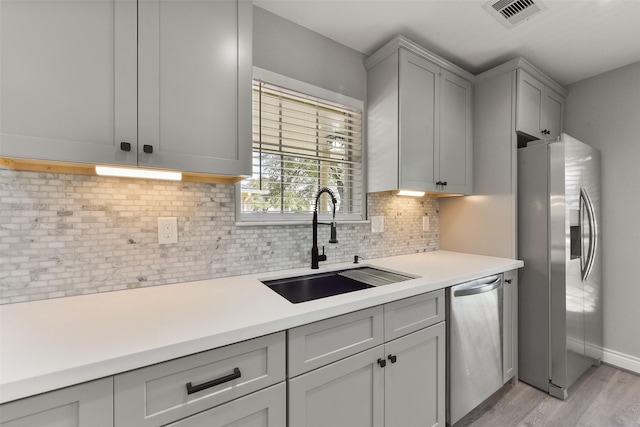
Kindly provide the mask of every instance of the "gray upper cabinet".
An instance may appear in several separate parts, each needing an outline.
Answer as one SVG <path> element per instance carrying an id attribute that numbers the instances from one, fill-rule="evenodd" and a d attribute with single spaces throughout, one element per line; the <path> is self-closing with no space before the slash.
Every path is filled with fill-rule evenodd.
<path id="1" fill-rule="evenodd" d="M 472 86 L 470 82 L 449 71 L 442 68 L 440 82 L 440 123 L 438 163 L 438 180 L 442 182 L 440 190 L 447 193 L 466 194 L 472 194 Z"/>
<path id="2" fill-rule="evenodd" d="M 139 83 L 139 127 L 138 162 L 140 166 L 177 169 L 192 172 L 228 175 L 251 175 L 251 165 L 252 3 L 245 0 L 169 1 L 139 1 Z M 153 153 L 147 154 L 144 150 L 145 146 L 153 147 Z"/>
<path id="3" fill-rule="evenodd" d="M 188 172 L 237 176 L 251 174 L 251 62 L 252 4 L 244 0 L 172 1 L 100 0 L 88 2 L 67 1 L 3 1 L 1 6 L 2 32 L 2 113 L 0 157 L 97 164 L 111 164 L 176 169 Z"/>
<path id="4" fill-rule="evenodd" d="M 471 194 L 472 186 L 472 117 L 471 112 L 473 76 L 423 49 L 403 37 L 396 37 L 366 60 L 368 103 L 368 192 L 391 191 L 401 189 L 448 193 Z"/>
<path id="5" fill-rule="evenodd" d="M 40 1 L 4 0 L 0 3 L 1 35 L 1 103 L 0 156 L 9 157 L 84 163 L 106 163 L 124 165 L 136 165 L 137 159 L 135 148 L 137 144 L 136 101 L 136 0 L 66 1 Z M 120 150 L 120 142 L 128 142 L 133 148 L 130 152 Z"/>
<path id="6" fill-rule="evenodd" d="M 563 126 L 563 117 L 565 97 L 554 90 L 522 69 L 519 69 L 517 74 L 518 82 L 517 90 L 518 92 L 518 97 L 516 121 L 516 131 L 524 133 L 536 139 L 554 139 L 561 134 Z"/>
<path id="7" fill-rule="evenodd" d="M 438 165 L 435 158 L 438 130 L 438 108 L 440 100 L 439 81 L 440 67 L 404 49 L 399 49 L 397 55 L 390 56 L 386 61 L 392 61 L 395 72 L 397 58 L 398 77 L 390 81 L 396 80 L 399 90 L 398 100 L 399 104 L 397 123 L 398 135 L 389 141 L 397 143 L 397 147 L 390 147 L 390 152 L 398 153 L 398 172 L 392 170 L 394 176 L 399 175 L 397 188 L 435 191 Z M 371 127 L 368 135 L 370 153 L 385 158 L 384 154 L 375 152 L 378 134 L 372 132 Z M 373 85 L 377 82 L 375 69 L 370 72 L 371 77 L 370 97 L 375 91 Z M 370 112 L 369 119 L 371 126 L 375 127 L 378 118 Z M 369 166 L 372 175 L 377 175 L 377 164 L 373 167 L 371 157 Z M 369 190 L 375 192 L 375 185 L 371 184 Z M 387 163 L 387 168 L 394 165 Z M 369 111 L 375 111 L 374 107 Z"/>

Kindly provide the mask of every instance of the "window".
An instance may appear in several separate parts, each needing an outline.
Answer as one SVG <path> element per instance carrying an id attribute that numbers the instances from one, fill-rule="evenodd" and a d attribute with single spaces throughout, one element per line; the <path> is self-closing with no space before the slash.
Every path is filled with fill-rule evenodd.
<path id="1" fill-rule="evenodd" d="M 253 158 L 252 177 L 239 184 L 241 197 L 240 220 L 256 222 L 271 221 L 292 221 L 309 220 L 314 208 L 315 196 L 320 188 L 329 187 L 337 198 L 336 217 L 342 220 L 361 220 L 363 215 L 362 104 L 359 100 L 351 104 L 361 104 L 355 107 L 325 99 L 340 96 L 305 84 L 306 93 L 290 88 L 297 82 L 286 79 L 287 87 L 254 76 L 253 87 Z M 322 196 L 318 204 L 319 214 L 332 212 L 330 197 Z M 320 92 L 324 98 L 309 94 L 310 91 Z"/>

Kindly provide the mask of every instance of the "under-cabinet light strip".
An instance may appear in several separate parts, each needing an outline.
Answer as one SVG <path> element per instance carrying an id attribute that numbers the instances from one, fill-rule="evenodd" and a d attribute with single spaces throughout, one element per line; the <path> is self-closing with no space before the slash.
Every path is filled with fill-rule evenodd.
<path id="1" fill-rule="evenodd" d="M 95 166 L 96 175 L 104 176 L 125 177 L 132 178 L 155 179 L 165 180 L 182 181 L 182 172 L 135 168 L 127 168 L 104 166 Z"/>
<path id="2" fill-rule="evenodd" d="M 398 190 L 396 194 L 396 195 L 400 196 L 404 196 L 421 197 L 425 195 L 424 191 L 404 190 Z"/>

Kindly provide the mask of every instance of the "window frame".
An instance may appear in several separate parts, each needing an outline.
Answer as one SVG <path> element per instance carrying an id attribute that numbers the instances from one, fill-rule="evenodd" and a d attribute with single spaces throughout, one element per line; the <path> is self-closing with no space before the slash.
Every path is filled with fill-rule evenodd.
<path id="1" fill-rule="evenodd" d="M 336 222 L 349 223 L 366 222 L 366 137 L 365 132 L 366 126 L 365 105 L 363 101 L 304 82 L 254 66 L 252 82 L 255 79 L 263 80 L 268 83 L 348 107 L 359 109 L 362 113 L 362 129 L 361 154 L 362 158 L 361 169 L 361 189 L 360 212 L 347 214 L 336 212 Z M 242 193 L 241 182 L 235 183 L 235 209 L 237 225 L 284 225 L 305 224 L 312 220 L 312 212 L 298 212 L 242 213 Z M 326 220 L 331 218 L 331 214 L 318 212 L 319 220 Z"/>

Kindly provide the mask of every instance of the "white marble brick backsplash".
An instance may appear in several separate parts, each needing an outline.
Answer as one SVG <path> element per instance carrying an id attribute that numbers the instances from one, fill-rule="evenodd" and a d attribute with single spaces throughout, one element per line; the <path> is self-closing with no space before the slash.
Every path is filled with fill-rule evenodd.
<path id="1" fill-rule="evenodd" d="M 50 174 L 0 169 L 0 304 L 12 303 L 68 296 L 304 267 L 310 264 L 311 224 L 283 226 L 272 225 L 235 226 L 234 185 L 125 179 L 63 174 Z M 356 254 L 365 259 L 427 251 L 438 250 L 438 200 L 430 197 L 410 198 L 376 194 L 368 196 L 368 216 L 384 216 L 384 233 L 372 233 L 369 223 L 338 224 L 338 245 L 324 244 L 329 263 L 351 261 Z M 157 217 L 177 217 L 179 243 L 160 246 L 157 241 Z M 422 232 L 422 218 L 425 214 L 430 216 L 430 231 Z M 328 241 L 330 230 L 320 227 L 319 242 Z"/>

